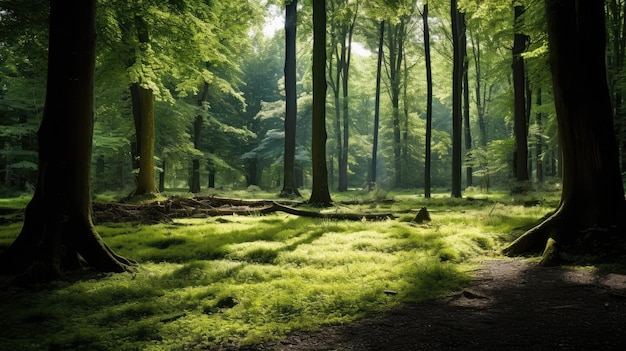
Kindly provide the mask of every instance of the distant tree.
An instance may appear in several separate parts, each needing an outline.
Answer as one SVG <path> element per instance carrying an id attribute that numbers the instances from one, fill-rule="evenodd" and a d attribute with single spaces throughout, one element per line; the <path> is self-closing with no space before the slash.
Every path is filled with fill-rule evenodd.
<path id="1" fill-rule="evenodd" d="M 375 103 L 373 136 L 372 151 L 370 171 L 369 184 L 370 191 L 376 184 L 377 180 L 377 160 L 380 117 L 380 101 L 381 79 L 382 64 L 384 53 L 383 49 L 384 41 L 385 21 L 380 21 L 379 37 L 378 42 L 377 59 L 376 82 Z"/>
<path id="2" fill-rule="evenodd" d="M 465 153 L 466 157 L 471 156 L 472 146 L 471 121 L 470 120 L 469 75 L 469 62 L 467 52 L 467 29 L 465 13 L 461 13 L 461 17 L 458 24 L 461 26 L 462 38 L 460 42 L 463 60 L 463 128 L 465 148 Z M 473 186 L 473 170 L 470 162 L 466 162 L 466 183 L 467 187 Z"/>
<path id="3" fill-rule="evenodd" d="M 95 18 L 96 0 L 51 0 L 50 5 L 50 33 L 47 90 L 43 118 L 38 134 L 39 140 L 39 172 L 36 190 L 26 209 L 23 228 L 16 240 L 0 255 L 0 269 L 3 273 L 18 274 L 25 273 L 24 278 L 31 280 L 47 280 L 59 277 L 64 271 L 79 268 L 83 262 L 100 271 L 119 272 L 130 270 L 134 262 L 117 255 L 104 243 L 94 228 L 91 215 L 90 175 L 94 108 Z"/>
<path id="4" fill-rule="evenodd" d="M 504 252 L 509 255 L 544 249 L 541 264 L 548 265 L 558 263 L 559 252 L 574 248 L 587 252 L 595 248 L 618 251 L 622 256 L 625 249 L 623 236 L 624 214 L 624 192 L 620 173 L 618 147 L 614 132 L 613 113 L 606 76 L 605 49 L 606 41 L 604 3 L 597 1 L 573 1 L 545 0 L 553 86 L 563 164 L 563 186 L 560 203 L 554 213 L 538 224 L 505 248 Z"/>
<path id="5" fill-rule="evenodd" d="M 453 53 L 452 102 L 452 193 L 452 197 L 460 198 L 462 196 L 461 191 L 461 175 L 462 159 L 461 155 L 462 125 L 462 104 L 463 74 L 464 60 L 462 46 L 464 33 L 461 26 L 462 16 L 457 5 L 457 0 L 451 0 L 451 6 L 450 11 L 451 17 Z"/>
<path id="6" fill-rule="evenodd" d="M 350 127 L 349 104 L 349 74 L 352 55 L 352 40 L 360 3 L 359 1 L 334 0 L 329 2 L 330 6 L 329 11 L 332 17 L 329 32 L 331 37 L 330 42 L 330 58 L 327 62 L 329 66 L 328 71 L 329 78 L 328 83 L 333 93 L 335 114 L 334 130 L 336 139 L 338 171 L 338 191 L 346 191 L 348 186 L 348 163 Z"/>
<path id="7" fill-rule="evenodd" d="M 329 192 L 328 175 L 326 161 L 326 143 L 327 139 L 325 113 L 326 113 L 326 93 L 327 89 L 326 76 L 326 1 L 313 1 L 313 58 L 312 62 L 313 96 L 312 135 L 312 188 L 310 197 L 308 201 L 311 204 L 320 207 L 326 207 L 332 205 L 332 200 Z"/>

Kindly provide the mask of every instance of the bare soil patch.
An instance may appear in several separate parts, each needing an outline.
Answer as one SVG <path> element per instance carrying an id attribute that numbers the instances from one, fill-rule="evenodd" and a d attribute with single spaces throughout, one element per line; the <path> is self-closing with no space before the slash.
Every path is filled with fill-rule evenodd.
<path id="1" fill-rule="evenodd" d="M 464 290 L 442 299 L 421 303 L 404 304 L 380 316 L 345 325 L 324 327 L 315 332 L 296 332 L 279 342 L 258 345 L 246 349 L 262 350 L 505 350 L 626 350 L 626 275 L 587 268 L 573 269 L 558 267 L 539 267 L 527 260 L 515 259 L 485 261 L 477 272 L 473 284 Z"/>

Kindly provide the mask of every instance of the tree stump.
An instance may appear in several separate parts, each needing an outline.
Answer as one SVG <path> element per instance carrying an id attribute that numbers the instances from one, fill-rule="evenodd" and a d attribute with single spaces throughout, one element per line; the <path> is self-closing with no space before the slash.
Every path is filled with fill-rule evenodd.
<path id="1" fill-rule="evenodd" d="M 418 224 L 421 224 L 425 222 L 430 222 L 431 220 L 429 213 L 426 207 L 422 207 L 418 212 L 414 219 L 411 221 Z"/>

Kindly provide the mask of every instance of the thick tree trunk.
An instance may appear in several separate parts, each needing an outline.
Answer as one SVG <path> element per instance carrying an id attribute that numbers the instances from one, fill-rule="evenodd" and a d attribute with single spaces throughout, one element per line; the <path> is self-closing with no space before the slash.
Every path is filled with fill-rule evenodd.
<path id="1" fill-rule="evenodd" d="M 313 60 L 312 64 L 313 90 L 312 142 L 312 190 L 308 202 L 313 205 L 320 207 L 326 207 L 332 205 L 328 184 L 328 175 L 326 163 L 326 144 L 327 138 L 325 117 L 327 84 L 325 79 L 326 75 L 325 71 L 326 67 L 326 6 L 325 1 L 313 1 Z"/>
<path id="2" fill-rule="evenodd" d="M 47 280 L 56 278 L 66 270 L 78 268 L 83 260 L 97 270 L 119 272 L 131 269 L 133 262 L 118 256 L 102 241 L 93 226 L 91 215 L 90 175 L 93 128 L 93 92 L 95 57 L 95 0 L 51 0 L 50 37 L 47 92 L 43 118 L 38 134 L 39 140 L 39 172 L 36 190 L 26 209 L 25 220 L 21 233 L 15 241 L 0 257 L 0 270 L 4 273 L 19 274 L 25 272 L 24 279 Z M 67 21 L 68 14 L 72 14 L 71 20 Z"/>
<path id="3" fill-rule="evenodd" d="M 280 195 L 282 197 L 301 197 L 296 185 L 295 174 L 296 125 L 297 113 L 296 74 L 296 32 L 297 10 L 297 0 L 293 0 L 286 5 L 285 34 L 285 38 L 286 42 L 285 47 L 286 52 L 284 68 L 285 80 L 286 106 L 286 111 L 284 124 L 285 134 L 283 186 Z"/>
<path id="4" fill-rule="evenodd" d="M 139 160 L 139 171 L 137 179 L 137 186 L 134 195 L 141 195 L 154 194 L 158 193 L 156 186 L 154 168 L 154 148 L 155 138 L 154 103 L 153 90 L 141 87 L 141 103 L 142 107 L 141 122 L 141 144 Z"/>
<path id="5" fill-rule="evenodd" d="M 561 201 L 554 214 L 520 237 L 503 251 L 511 256 L 540 248 L 545 245 L 543 265 L 558 263 L 559 250 L 571 247 L 575 244 L 588 251 L 599 244 L 606 248 L 616 249 L 613 240 L 618 236 L 618 243 L 623 244 L 622 232 L 610 228 L 623 228 L 624 194 L 620 173 L 618 148 L 613 129 L 613 113 L 606 78 L 604 49 L 605 45 L 604 9 L 603 2 L 546 0 L 546 8 L 553 84 L 563 165 L 563 187 Z"/>
<path id="6" fill-rule="evenodd" d="M 457 198 L 462 197 L 461 191 L 462 167 L 462 143 L 461 145 L 462 137 L 462 74 L 464 58 L 463 59 L 461 44 L 463 42 L 461 36 L 463 34 L 460 30 L 460 23 L 461 15 L 458 9 L 456 0 L 451 0 L 451 17 L 453 44 L 453 51 L 452 104 L 452 189 L 451 196 Z"/>

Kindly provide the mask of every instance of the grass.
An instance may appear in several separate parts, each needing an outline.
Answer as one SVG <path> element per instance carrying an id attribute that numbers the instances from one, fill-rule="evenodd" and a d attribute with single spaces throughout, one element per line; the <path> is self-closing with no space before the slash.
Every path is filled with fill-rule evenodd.
<path id="1" fill-rule="evenodd" d="M 428 200 L 407 192 L 388 194 L 398 200 L 392 204 L 341 206 L 331 211 L 393 211 L 401 214 L 399 219 L 380 222 L 351 222 L 301 218 L 280 213 L 264 216 L 236 216 L 201 219 L 181 219 L 169 224 L 145 225 L 122 223 L 97 226 L 98 232 L 115 251 L 141 262 L 137 273 L 83 275 L 71 281 L 58 281 L 35 291 L 12 287 L 0 291 L 0 345 L 7 350 L 175 350 L 210 349 L 222 345 L 247 345 L 278 339 L 293 330 L 314 330 L 324 325 L 348 323 L 364 316 L 380 313 L 403 302 L 426 300 L 444 296 L 463 287 L 471 277 L 471 272 L 479 260 L 498 256 L 501 246 L 515 235 L 515 229 L 534 222 L 556 206 L 554 198 L 532 207 L 524 207 L 525 199 L 514 199 L 502 194 L 491 194 L 476 201 L 451 199 L 441 196 Z M 22 223 L 0 226 L 0 248 L 9 245 L 19 232 Z M 409 220 L 422 205 L 431 211 L 432 223 L 417 226 Z M 347 200 L 366 198 L 366 194 L 356 192 L 340 196 Z M 398 294 L 384 294 L 387 289 Z"/>

